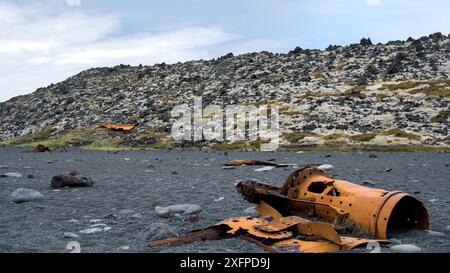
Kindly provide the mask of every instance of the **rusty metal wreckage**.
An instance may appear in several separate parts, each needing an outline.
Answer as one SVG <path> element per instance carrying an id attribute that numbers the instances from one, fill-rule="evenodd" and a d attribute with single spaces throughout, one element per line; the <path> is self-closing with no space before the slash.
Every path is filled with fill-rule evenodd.
<path id="1" fill-rule="evenodd" d="M 328 173 L 313 166 L 308 165 L 292 173 L 281 188 L 253 181 L 241 181 L 235 184 L 237 191 L 243 195 L 244 199 L 252 203 L 258 204 L 256 210 L 260 217 L 237 217 L 225 220 L 205 229 L 191 231 L 183 235 L 149 242 L 148 247 L 169 246 L 192 243 L 198 241 L 223 239 L 233 237 L 238 237 L 256 244 L 269 252 L 278 252 L 278 247 L 296 247 L 301 252 L 329 252 L 351 249 L 371 243 L 387 243 L 390 232 L 408 229 L 427 229 L 429 225 L 427 210 L 420 201 L 404 192 L 370 188 L 352 183 L 348 181 L 333 179 Z M 228 165 L 238 166 L 243 164 L 262 165 L 274 163 L 249 160 L 237 160 Z M 340 234 L 348 234 L 367 237 L 363 238 L 345 236 Z"/>

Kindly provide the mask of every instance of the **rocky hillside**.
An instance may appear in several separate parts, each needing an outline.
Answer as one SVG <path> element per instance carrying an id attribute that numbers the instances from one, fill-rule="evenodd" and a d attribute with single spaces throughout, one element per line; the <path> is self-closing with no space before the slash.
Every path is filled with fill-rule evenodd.
<path id="1" fill-rule="evenodd" d="M 170 112 L 174 106 L 191 101 L 194 96 L 202 96 L 204 106 L 212 103 L 221 105 L 240 104 L 260 105 L 266 103 L 279 105 L 281 114 L 280 121 L 282 147 L 298 149 L 315 148 L 343 149 L 348 147 L 377 149 L 384 148 L 449 150 L 450 140 L 448 129 L 450 108 L 450 37 L 437 33 L 425 37 L 374 45 L 369 39 L 362 39 L 359 43 L 346 46 L 330 46 L 325 50 L 311 50 L 298 47 L 286 54 L 275 54 L 267 52 L 253 53 L 236 56 L 231 54 L 212 60 L 200 60 L 183 63 L 133 67 L 124 65 L 108 68 L 94 68 L 80 73 L 62 82 L 39 89 L 29 95 L 16 97 L 0 105 L 0 140 L 4 144 L 34 145 L 39 142 L 54 147 L 64 146 L 113 147 L 143 147 L 162 148 L 193 145 L 218 149 L 246 149 L 257 148 L 260 143 L 240 141 L 235 143 L 174 143 L 170 136 L 172 122 Z M 98 126 L 109 123 L 131 123 L 139 126 L 130 133 L 113 132 Z"/>

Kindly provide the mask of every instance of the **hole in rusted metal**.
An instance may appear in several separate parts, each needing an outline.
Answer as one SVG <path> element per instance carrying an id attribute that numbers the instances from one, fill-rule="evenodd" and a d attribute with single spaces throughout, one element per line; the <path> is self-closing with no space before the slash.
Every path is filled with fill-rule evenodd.
<path id="1" fill-rule="evenodd" d="M 313 182 L 308 186 L 308 190 L 309 192 L 318 193 L 323 193 L 327 186 L 325 183 L 321 182 Z"/>
<path id="2" fill-rule="evenodd" d="M 396 204 L 389 218 L 388 222 L 387 233 L 402 231 L 406 229 L 427 229 L 429 225 L 428 218 L 428 213 L 426 209 L 420 201 L 411 196 L 405 196 Z"/>

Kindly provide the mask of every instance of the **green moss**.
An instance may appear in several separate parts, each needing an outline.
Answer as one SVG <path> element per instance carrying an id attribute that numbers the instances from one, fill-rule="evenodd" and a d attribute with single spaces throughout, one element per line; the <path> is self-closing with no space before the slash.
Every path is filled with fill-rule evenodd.
<path id="1" fill-rule="evenodd" d="M 331 141 L 341 138 L 345 138 L 346 136 L 344 134 L 338 133 L 332 133 L 334 134 L 330 134 L 323 136 L 323 138 L 324 140 Z"/>
<path id="2" fill-rule="evenodd" d="M 294 144 L 298 143 L 298 142 L 306 137 L 311 136 L 315 136 L 315 134 L 302 132 L 294 132 L 292 133 L 284 133 L 282 137 L 287 141 L 290 143 Z"/>
<path id="3" fill-rule="evenodd" d="M 157 128 L 151 127 L 147 129 L 147 130 L 135 137 L 135 140 L 140 141 L 145 141 L 150 139 L 154 139 L 156 142 L 160 142 L 168 139 L 171 137 L 166 133 L 161 133 L 157 131 Z"/>
<path id="4" fill-rule="evenodd" d="M 414 88 L 421 84 L 420 82 L 416 81 L 406 81 L 404 82 L 392 84 L 386 84 L 382 85 L 382 88 L 385 89 L 392 91 L 404 90 Z"/>
<path id="5" fill-rule="evenodd" d="M 307 152 L 333 152 L 337 151 L 342 152 L 356 152 L 360 151 L 373 152 L 427 152 L 431 153 L 446 152 L 450 152 L 450 148 L 448 147 L 425 146 L 419 145 L 401 145 L 403 146 L 395 145 L 383 146 L 367 145 L 363 146 L 349 145 L 340 145 L 335 147 L 330 145 L 328 146 L 302 147 L 297 147 L 293 148 L 285 147 L 287 148 L 281 147 L 280 151 L 281 150 L 293 151 L 297 151 L 300 149 Z"/>
<path id="6" fill-rule="evenodd" d="M 450 99 L 450 80 L 429 80 L 427 81 L 407 81 L 399 83 L 393 84 L 384 84 L 382 87 L 391 91 L 398 91 L 412 89 L 417 88 L 408 92 L 414 94 L 422 93 L 428 96 L 442 96 Z M 421 88 L 418 88 L 421 85 L 427 85 Z"/>
<path id="7" fill-rule="evenodd" d="M 266 144 L 270 142 L 270 140 L 263 140 L 258 138 L 258 140 L 248 142 L 248 145 L 258 150 L 260 150 L 262 144 Z"/>
<path id="8" fill-rule="evenodd" d="M 440 96 L 448 98 L 450 98 L 450 88 L 443 86 L 439 86 L 433 85 L 431 86 L 414 90 L 413 90 L 408 93 L 415 94 L 422 93 L 428 96 Z"/>
<path id="9" fill-rule="evenodd" d="M 361 85 L 359 86 L 355 86 L 346 91 L 341 94 L 342 96 L 351 97 L 361 97 L 364 95 L 361 93 L 367 90 L 367 85 Z"/>
<path id="10" fill-rule="evenodd" d="M 128 117 L 128 123 L 134 124 L 138 122 L 139 118 L 140 118 L 139 115 L 135 114 L 136 115 L 132 115 Z"/>
<path id="11" fill-rule="evenodd" d="M 107 151 L 113 151 L 130 150 L 135 150 L 129 147 L 118 147 L 102 146 L 88 145 L 86 146 L 81 147 L 81 149 L 86 150 L 90 150 Z"/>
<path id="12" fill-rule="evenodd" d="M 135 74 L 131 74 L 128 78 L 128 82 L 131 84 L 135 84 L 139 82 L 139 74 L 137 73 L 133 73 Z"/>
<path id="13" fill-rule="evenodd" d="M 11 140 L 9 140 L 5 141 L 5 144 L 10 145 L 18 145 L 37 141 L 46 139 L 50 137 L 51 135 L 55 130 L 56 129 L 52 126 L 48 126 L 44 128 L 41 131 L 33 133 L 29 135 L 18 137 Z"/>
<path id="14" fill-rule="evenodd" d="M 310 74 L 312 76 L 310 77 L 317 78 L 326 78 L 326 76 L 323 72 L 319 71 L 315 71 Z"/>
<path id="15" fill-rule="evenodd" d="M 285 78 L 282 77 L 284 76 L 280 74 L 273 74 L 275 75 L 271 75 L 266 77 L 261 78 L 262 81 L 271 82 L 276 82 L 281 81 Z"/>
<path id="16" fill-rule="evenodd" d="M 220 143 L 214 144 L 211 148 L 214 150 L 242 150 L 247 147 L 247 142 L 245 141 L 236 141 L 232 143 Z"/>
<path id="17" fill-rule="evenodd" d="M 399 129 L 395 128 L 394 129 L 390 129 L 386 131 L 383 131 L 379 134 L 384 135 L 392 135 L 396 137 L 405 138 L 412 140 L 420 140 L 420 136 L 417 135 L 412 133 L 408 133 Z"/>
<path id="18" fill-rule="evenodd" d="M 385 93 L 377 93 L 376 96 L 377 100 L 380 101 L 381 101 L 386 98 L 390 96 L 389 95 Z"/>
<path id="19" fill-rule="evenodd" d="M 359 142 L 368 142 L 374 139 L 377 135 L 376 133 L 365 133 L 363 134 L 355 135 L 350 137 L 351 140 Z"/>
<path id="20" fill-rule="evenodd" d="M 316 98 L 331 96 L 333 96 L 333 94 L 317 92 L 308 92 L 303 95 L 298 97 L 299 99 Z"/>
<path id="21" fill-rule="evenodd" d="M 19 143 L 15 142 L 9 144 L 28 147 L 31 146 L 35 146 L 41 144 L 51 148 L 57 148 L 75 146 L 83 146 L 88 145 L 110 147 L 115 147 L 123 140 L 119 137 L 110 137 L 108 134 L 108 130 L 95 125 L 87 127 L 65 131 L 61 133 L 57 136 L 49 136 L 45 139 L 39 140 L 32 138 L 26 138 L 27 141 L 23 141 Z"/>
<path id="22" fill-rule="evenodd" d="M 378 135 L 386 135 L 384 136 L 390 135 L 401 138 L 405 138 L 411 140 L 420 140 L 420 136 L 413 133 L 408 133 L 399 129 L 395 128 L 383 131 L 379 131 L 371 132 L 363 134 L 355 135 L 350 137 L 351 140 L 359 142 L 368 142 L 372 140 Z"/>
<path id="23" fill-rule="evenodd" d="M 433 123 L 446 123 L 450 115 L 450 111 L 448 110 L 444 110 L 446 111 L 441 111 L 437 116 L 433 117 L 432 117 L 430 121 Z"/>

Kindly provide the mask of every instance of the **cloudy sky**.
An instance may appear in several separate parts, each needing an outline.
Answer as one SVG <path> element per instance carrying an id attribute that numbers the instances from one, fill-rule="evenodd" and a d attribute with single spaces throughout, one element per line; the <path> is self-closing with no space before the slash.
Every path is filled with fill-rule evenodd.
<path id="1" fill-rule="evenodd" d="M 0 102 L 15 96 L 29 93 L 40 87 L 57 82 L 88 68 L 121 64 L 152 64 L 160 62 L 170 63 L 195 59 L 210 59 L 232 52 L 236 54 L 255 51 L 287 52 L 297 46 L 305 48 L 324 48 L 330 44 L 347 44 L 359 41 L 361 37 L 369 37 L 375 42 L 385 42 L 390 40 L 417 37 L 439 31 L 447 35 L 450 31 L 448 16 L 450 9 L 450 1 L 444 0 L 229 0 L 127 0 L 0 0 Z"/>

